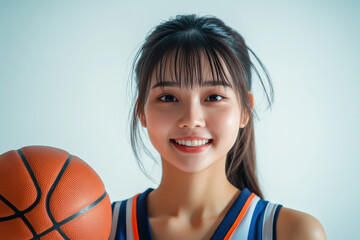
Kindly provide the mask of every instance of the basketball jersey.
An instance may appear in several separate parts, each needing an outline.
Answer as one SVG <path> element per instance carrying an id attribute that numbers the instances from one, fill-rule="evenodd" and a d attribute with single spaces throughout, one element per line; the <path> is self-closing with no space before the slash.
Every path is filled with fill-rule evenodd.
<path id="1" fill-rule="evenodd" d="M 279 211 L 282 205 L 275 204 L 265 201 L 245 188 L 241 192 L 230 208 L 222 221 L 215 231 L 210 240 L 232 239 L 233 240 L 276 240 L 276 224 Z M 150 188 L 144 192 L 126 200 L 112 203 L 113 218 L 112 223 L 112 228 L 109 240 L 148 240 L 152 239 L 146 203 L 147 196 L 153 189 Z"/>

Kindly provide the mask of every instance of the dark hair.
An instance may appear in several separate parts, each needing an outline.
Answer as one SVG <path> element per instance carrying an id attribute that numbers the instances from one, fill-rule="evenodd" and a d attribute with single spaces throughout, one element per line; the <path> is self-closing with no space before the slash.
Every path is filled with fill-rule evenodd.
<path id="1" fill-rule="evenodd" d="M 252 89 L 252 69 L 259 79 L 270 107 L 273 100 L 273 90 L 270 78 L 264 66 L 255 54 L 247 46 L 241 35 L 218 19 L 212 16 L 198 17 L 194 15 L 180 15 L 159 25 L 146 37 L 145 42 L 136 55 L 133 66 L 136 86 L 136 102 L 132 110 L 130 135 L 132 148 L 138 163 L 143 172 L 147 175 L 146 171 L 139 157 L 139 150 L 144 150 L 146 154 L 151 155 L 142 140 L 139 133 L 139 116 L 143 115 L 145 103 L 147 99 L 151 82 L 150 79 L 155 75 L 157 82 L 162 82 L 167 64 L 173 64 L 171 76 L 172 81 L 177 81 L 181 84 L 192 87 L 196 80 L 199 85 L 203 81 L 201 67 L 201 60 L 206 59 L 210 67 L 214 82 L 220 82 L 224 85 L 230 82 L 225 73 L 225 66 L 229 73 L 233 85 L 238 91 L 243 112 L 250 116 L 246 127 L 240 128 L 236 141 L 228 153 L 226 160 L 226 173 L 229 181 L 239 189 L 247 188 L 259 196 L 263 197 L 256 175 L 254 132 L 254 113 L 248 92 Z M 258 71 L 250 59 L 249 52 L 253 55 L 260 65 L 268 81 L 269 93 Z"/>

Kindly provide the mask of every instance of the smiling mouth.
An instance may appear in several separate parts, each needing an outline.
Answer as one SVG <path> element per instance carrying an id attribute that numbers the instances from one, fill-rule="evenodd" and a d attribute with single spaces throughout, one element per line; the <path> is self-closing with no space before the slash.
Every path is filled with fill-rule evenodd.
<path id="1" fill-rule="evenodd" d="M 206 145 L 210 143 L 212 143 L 213 140 L 212 139 L 196 140 L 180 140 L 170 139 L 170 141 L 178 145 L 190 147 L 197 147 Z"/>

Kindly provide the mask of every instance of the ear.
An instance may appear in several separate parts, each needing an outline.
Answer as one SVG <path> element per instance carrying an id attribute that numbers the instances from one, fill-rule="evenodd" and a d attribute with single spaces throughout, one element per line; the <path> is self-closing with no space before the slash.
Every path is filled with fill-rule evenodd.
<path id="1" fill-rule="evenodd" d="M 247 124 L 250 118 L 251 113 L 249 113 L 245 111 L 244 111 L 241 117 L 240 122 L 240 128 L 242 128 L 246 127 Z M 254 105 L 254 98 L 251 92 L 249 91 L 248 93 L 251 104 L 251 110 L 253 109 Z"/>
<path id="2" fill-rule="evenodd" d="M 143 127 L 146 128 L 147 127 L 146 122 L 145 116 L 143 114 L 139 114 L 139 119 Z"/>
<path id="3" fill-rule="evenodd" d="M 143 113 L 139 113 L 138 116 L 142 126 L 145 128 L 146 128 L 147 124 L 146 126 L 146 121 L 145 117 Z M 136 104 L 136 109 L 138 109 L 138 103 L 139 99 L 137 99 Z"/>

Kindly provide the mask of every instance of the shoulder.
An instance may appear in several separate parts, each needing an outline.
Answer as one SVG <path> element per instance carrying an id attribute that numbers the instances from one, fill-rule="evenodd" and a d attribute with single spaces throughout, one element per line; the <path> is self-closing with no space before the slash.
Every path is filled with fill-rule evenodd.
<path id="1" fill-rule="evenodd" d="M 277 238 L 279 240 L 295 240 L 299 239 L 304 240 L 326 240 L 326 235 L 324 229 L 320 222 L 312 216 L 302 212 L 287 208 L 282 207 L 279 213 L 276 226 Z"/>

